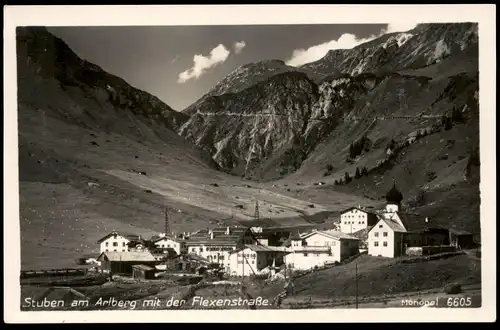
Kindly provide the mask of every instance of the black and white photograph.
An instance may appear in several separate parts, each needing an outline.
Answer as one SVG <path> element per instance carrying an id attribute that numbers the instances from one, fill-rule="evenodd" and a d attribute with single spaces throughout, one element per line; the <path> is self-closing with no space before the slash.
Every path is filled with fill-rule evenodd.
<path id="1" fill-rule="evenodd" d="M 276 315 L 298 309 L 321 313 L 355 309 L 360 318 L 371 310 L 392 312 L 374 319 L 388 321 L 400 313 L 419 313 L 422 322 L 451 310 L 462 309 L 471 321 L 496 319 L 495 283 L 495 155 L 495 51 L 494 12 L 492 5 L 454 12 L 443 5 L 441 11 L 424 6 L 362 6 L 319 6 L 317 13 L 330 11 L 330 23 L 308 16 L 300 23 L 302 6 L 290 11 L 289 22 L 276 18 L 279 7 L 218 6 L 161 6 L 142 10 L 129 22 L 118 8 L 102 6 L 109 18 L 109 24 L 78 6 L 65 6 L 75 22 L 46 8 L 30 24 L 10 22 L 9 37 L 4 29 L 4 40 L 12 47 L 4 91 L 11 101 L 3 110 L 13 118 L 4 122 L 5 161 L 11 163 L 15 172 L 4 171 L 4 176 L 15 183 L 3 199 L 15 213 L 4 217 L 5 234 L 4 253 L 13 264 L 3 272 L 11 272 L 16 293 L 8 303 L 26 319 L 43 311 L 44 318 L 73 312 L 124 311 L 132 318 L 140 312 L 219 311 L 222 318 L 251 309 L 253 322 L 259 321 L 258 312 Z M 198 23 L 193 16 L 207 12 L 212 24 Z M 193 13 L 183 25 L 174 8 Z M 346 22 L 347 10 L 365 13 Z M 145 10 L 163 12 L 163 21 L 153 14 L 149 20 Z M 375 20 L 364 20 L 374 9 Z M 222 12 L 229 9 L 227 23 Z"/>

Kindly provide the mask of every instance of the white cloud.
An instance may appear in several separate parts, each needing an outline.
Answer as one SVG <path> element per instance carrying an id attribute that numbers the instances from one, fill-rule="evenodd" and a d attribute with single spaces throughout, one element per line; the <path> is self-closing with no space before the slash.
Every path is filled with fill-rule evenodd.
<path id="1" fill-rule="evenodd" d="M 372 40 L 378 36 L 366 38 L 358 39 L 355 35 L 347 33 L 342 35 L 336 40 L 334 40 L 310 47 L 307 49 L 298 49 L 294 50 L 292 56 L 286 63 L 287 65 L 294 66 L 300 66 L 312 62 L 316 61 L 322 58 L 326 55 L 329 50 L 342 49 L 349 49 L 354 47 L 362 43 Z"/>
<path id="2" fill-rule="evenodd" d="M 329 50 L 344 49 L 350 49 L 360 44 L 370 41 L 388 33 L 399 32 L 404 32 L 413 29 L 418 24 L 414 22 L 408 21 L 397 23 L 389 23 L 386 28 L 382 30 L 379 34 L 373 35 L 367 38 L 357 38 L 355 35 L 346 33 L 340 36 L 337 40 L 333 40 L 304 49 L 295 49 L 290 59 L 285 64 L 296 67 L 319 60 L 325 56 Z"/>
<path id="3" fill-rule="evenodd" d="M 194 55 L 193 60 L 194 63 L 192 67 L 180 73 L 178 77 L 178 83 L 184 83 L 191 79 L 197 79 L 201 76 L 208 70 L 218 65 L 223 62 L 228 58 L 230 52 L 224 45 L 220 44 L 210 51 L 210 56 L 207 57 L 200 54 Z"/>
<path id="4" fill-rule="evenodd" d="M 414 22 L 410 20 L 410 21 L 401 22 L 395 23 L 389 23 L 386 29 L 382 30 L 381 36 L 383 34 L 398 32 L 405 32 L 410 30 L 416 27 L 418 23 Z"/>
<path id="5" fill-rule="evenodd" d="M 241 53 L 243 49 L 246 45 L 245 41 L 238 41 L 240 42 L 235 42 L 234 47 L 235 54 L 237 54 Z"/>

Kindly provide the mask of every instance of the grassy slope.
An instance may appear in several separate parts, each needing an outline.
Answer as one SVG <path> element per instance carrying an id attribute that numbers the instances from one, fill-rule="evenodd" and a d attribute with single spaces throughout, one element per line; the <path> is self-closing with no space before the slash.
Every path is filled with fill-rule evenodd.
<path id="1" fill-rule="evenodd" d="M 464 285 L 469 284 L 475 284 L 481 282 L 480 262 L 472 260 L 464 255 L 443 259 L 413 263 L 398 263 L 398 260 L 368 256 L 360 256 L 356 261 L 358 265 L 358 292 L 361 297 L 376 296 L 380 295 L 440 288 L 451 282 L 459 282 Z M 346 264 L 308 274 L 295 280 L 296 289 L 294 298 L 307 297 L 314 299 L 345 297 L 352 297 L 356 295 L 355 271 L 356 262 Z"/>
<path id="2" fill-rule="evenodd" d="M 192 231 L 214 226 L 223 219 L 225 224 L 245 223 L 253 217 L 255 198 L 260 200 L 260 212 L 264 223 L 294 225 L 309 224 L 305 217 L 315 214 L 326 214 L 330 207 L 317 204 L 311 209 L 310 201 L 263 189 L 257 184 L 218 172 L 210 167 L 195 148 L 173 132 L 150 122 L 144 118 L 114 107 L 96 92 L 74 87 L 61 88 L 55 79 L 48 77 L 42 78 L 33 71 L 27 72 L 19 83 L 19 102 L 18 119 L 20 212 L 22 268 L 41 268 L 72 267 L 74 259 L 82 254 L 98 252 L 96 240 L 113 229 L 145 235 L 161 232 L 164 226 L 163 207 L 168 206 L 170 210 L 171 229 L 177 231 Z M 146 176 L 130 172 L 130 169 L 146 172 Z M 339 199 L 348 195 L 338 193 Z M 99 186 L 88 186 L 95 182 Z"/>

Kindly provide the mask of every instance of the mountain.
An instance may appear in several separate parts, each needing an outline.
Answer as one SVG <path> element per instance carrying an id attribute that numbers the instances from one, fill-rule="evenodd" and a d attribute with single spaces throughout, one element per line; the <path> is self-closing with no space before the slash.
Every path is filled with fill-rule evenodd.
<path id="1" fill-rule="evenodd" d="M 421 24 L 407 32 L 387 34 L 381 37 L 348 50 L 343 49 L 331 50 L 320 60 L 305 65 L 301 68 L 329 75 L 349 74 L 354 75 L 365 72 L 377 73 L 394 72 L 409 69 L 418 69 L 435 64 L 449 57 L 471 50 L 477 52 L 478 42 L 478 28 L 476 23 L 454 23 L 450 24 Z"/>
<path id="2" fill-rule="evenodd" d="M 319 204 L 278 193 L 221 172 L 209 153 L 205 152 L 176 133 L 189 117 L 173 110 L 154 96 L 131 86 L 127 82 L 80 58 L 61 40 L 42 27 L 17 28 L 18 156 L 22 268 L 42 268 L 73 267 L 73 261 L 83 254 L 99 252 L 96 241 L 112 230 L 130 232 L 147 237 L 164 231 L 164 208 L 168 207 L 170 226 L 173 231 L 194 231 L 208 227 L 245 224 L 253 220 L 255 198 L 260 200 L 260 224 L 275 225 L 311 225 L 312 220 L 327 218 L 330 210 Z M 350 203 L 359 201 L 359 197 L 338 192 L 337 197 Z"/>
<path id="3" fill-rule="evenodd" d="M 251 74 L 241 75 L 231 74 L 219 90 L 202 98 L 189 107 L 190 118 L 178 130 L 179 134 L 210 153 L 221 169 L 231 174 L 284 186 L 299 185 L 297 195 L 304 199 L 312 188 L 320 195 L 333 191 L 353 193 L 378 200 L 396 178 L 409 200 L 426 194 L 428 200 L 426 206 L 436 205 L 437 198 L 448 198 L 448 206 L 452 206 L 451 201 L 468 200 L 466 213 L 469 218 L 459 225 L 468 230 L 476 230 L 479 223 L 478 164 L 479 136 L 478 77 L 478 45 L 477 24 L 467 23 L 447 24 L 422 24 L 407 32 L 388 34 L 352 49 L 331 51 L 321 60 L 306 65 L 297 70 L 288 70 L 281 64 L 282 70 L 273 75 Z M 422 201 L 412 204 L 446 222 L 461 208 L 440 214 L 437 206 L 425 208 Z M 321 188 L 314 186 L 322 180 Z"/>
<path id="4" fill-rule="evenodd" d="M 274 76 L 289 72 L 300 72 L 304 73 L 313 80 L 318 79 L 324 76 L 324 74 L 315 72 L 306 68 L 298 68 L 286 65 L 282 60 L 265 60 L 254 63 L 249 63 L 239 67 L 233 71 L 216 84 L 212 89 L 201 98 L 182 111 L 182 113 L 190 116 L 196 112 L 198 106 L 212 97 L 227 94 L 232 94 L 240 92 L 252 86 L 268 79 Z"/>

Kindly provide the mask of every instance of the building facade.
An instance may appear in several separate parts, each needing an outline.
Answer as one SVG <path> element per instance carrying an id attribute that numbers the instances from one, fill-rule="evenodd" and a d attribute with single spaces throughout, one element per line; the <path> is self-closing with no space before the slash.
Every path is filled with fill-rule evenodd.
<path id="1" fill-rule="evenodd" d="M 179 255 L 187 253 L 186 245 L 186 241 L 183 239 L 176 238 L 167 236 L 163 236 L 156 239 L 153 242 L 157 248 L 162 249 L 166 249 L 171 248 Z"/>
<path id="2" fill-rule="evenodd" d="M 393 258 L 404 254 L 404 234 L 407 230 L 401 224 L 391 219 L 380 219 L 378 223 L 372 228 L 368 234 L 368 255 L 385 257 L 389 258 Z"/>
<path id="3" fill-rule="evenodd" d="M 104 252 L 98 257 L 98 261 L 101 262 L 101 268 L 102 272 L 106 273 L 121 274 L 131 275 L 133 270 L 132 266 L 137 265 L 144 265 L 153 267 L 158 263 L 154 257 L 150 252 L 146 251 L 136 251 L 132 252 L 128 251 L 120 252 L 112 252 Z"/>
<path id="4" fill-rule="evenodd" d="M 100 239 L 97 243 L 100 245 L 100 253 L 107 252 L 123 252 L 128 251 L 128 245 L 131 241 L 140 240 L 140 236 L 131 234 L 119 233 L 114 231 Z"/>
<path id="5" fill-rule="evenodd" d="M 305 270 L 331 263 L 340 262 L 346 258 L 359 253 L 359 239 L 337 231 L 314 231 L 301 237 L 298 235 L 292 238 L 291 243 L 284 261 L 287 266 L 292 269 L 298 269 Z"/>
<path id="6" fill-rule="evenodd" d="M 259 274 L 264 269 L 268 267 L 278 267 L 284 263 L 284 256 L 286 253 L 284 248 L 264 246 L 265 245 L 247 245 L 230 253 L 229 262 L 229 274 L 232 276 L 250 276 Z"/>
<path id="7" fill-rule="evenodd" d="M 360 207 L 353 207 L 346 210 L 341 213 L 340 228 L 341 232 L 349 234 L 354 233 L 372 226 L 378 221 L 377 215 L 373 213 L 363 209 Z"/>
<path id="8" fill-rule="evenodd" d="M 228 228 L 218 228 L 211 230 L 199 235 L 191 235 L 191 237 L 185 241 L 186 250 L 188 254 L 193 254 L 198 255 L 206 259 L 211 263 L 218 263 L 226 272 L 230 272 L 230 256 L 232 252 L 241 247 L 247 245 L 257 245 L 258 243 L 251 230 L 248 228 L 233 227 L 235 228 L 226 227 Z"/>

